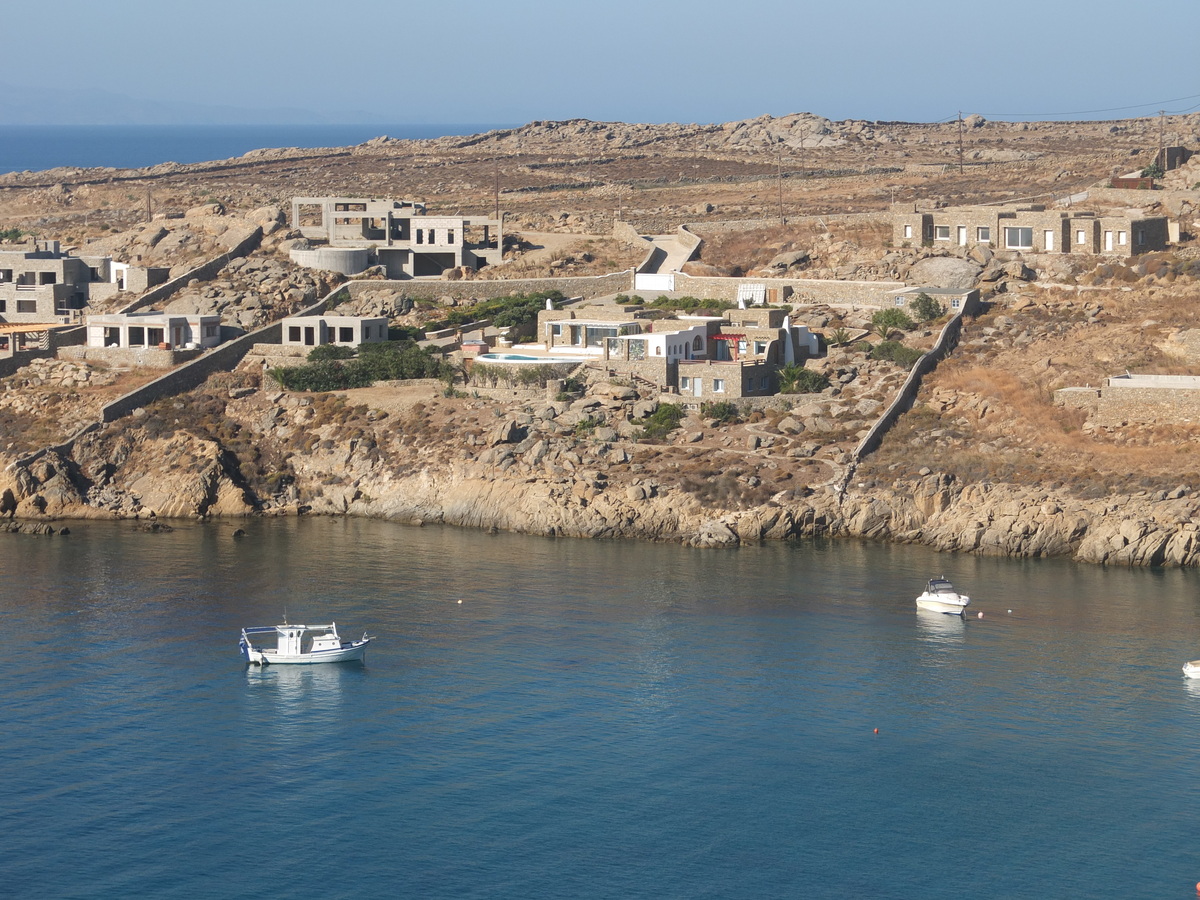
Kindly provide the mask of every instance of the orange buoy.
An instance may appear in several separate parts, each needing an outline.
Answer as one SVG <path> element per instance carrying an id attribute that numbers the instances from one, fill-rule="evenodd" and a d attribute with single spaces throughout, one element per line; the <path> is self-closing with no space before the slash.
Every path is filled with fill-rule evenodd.
<path id="1" fill-rule="evenodd" d="M 877 734 L 879 733 L 879 730 L 877 726 L 875 729 L 874 727 L 874 733 Z M 1198 891 L 1200 891 L 1200 884 L 1198 884 Z"/>

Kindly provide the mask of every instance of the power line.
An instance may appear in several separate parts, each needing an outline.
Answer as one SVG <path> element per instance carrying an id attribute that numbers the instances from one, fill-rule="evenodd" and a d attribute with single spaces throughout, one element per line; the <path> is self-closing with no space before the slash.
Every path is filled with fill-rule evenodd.
<path id="1" fill-rule="evenodd" d="M 1061 112 L 1029 113 L 980 113 L 985 116 L 995 118 L 1015 118 L 1050 117 L 1084 115 L 1111 112 L 1117 112 L 1154 107 L 1163 107 L 1167 104 L 1185 101 L 1200 98 L 1200 94 L 1183 97 L 1128 106 L 1111 108 Z"/>

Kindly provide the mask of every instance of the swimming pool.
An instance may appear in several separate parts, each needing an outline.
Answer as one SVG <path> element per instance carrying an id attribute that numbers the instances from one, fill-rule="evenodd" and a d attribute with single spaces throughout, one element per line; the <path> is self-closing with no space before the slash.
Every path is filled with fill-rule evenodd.
<path id="1" fill-rule="evenodd" d="M 536 356 L 524 354 L 491 352 L 475 356 L 476 361 L 487 363 L 542 364 L 548 364 L 558 365 L 565 364 L 576 365 L 587 362 L 589 358 L 574 356 L 569 357 L 561 356 Z"/>

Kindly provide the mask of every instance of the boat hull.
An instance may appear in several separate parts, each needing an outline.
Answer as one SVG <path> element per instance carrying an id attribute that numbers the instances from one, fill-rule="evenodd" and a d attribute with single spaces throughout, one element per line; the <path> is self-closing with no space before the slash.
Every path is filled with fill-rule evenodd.
<path id="1" fill-rule="evenodd" d="M 970 602 L 968 598 L 957 597 L 952 598 L 922 595 L 916 599 L 916 607 L 929 611 L 953 615 L 963 615 L 966 607 Z"/>
<path id="2" fill-rule="evenodd" d="M 1190 678 L 1200 678 L 1200 660 L 1194 660 L 1184 664 L 1182 670 L 1185 675 Z"/>
<path id="3" fill-rule="evenodd" d="M 365 660 L 366 645 L 370 641 L 356 641 L 347 644 L 338 649 L 316 651 L 298 654 L 282 654 L 270 649 L 259 649 L 251 647 L 246 650 L 246 656 L 249 663 L 259 665 L 278 664 L 301 665 L 361 661 Z"/>

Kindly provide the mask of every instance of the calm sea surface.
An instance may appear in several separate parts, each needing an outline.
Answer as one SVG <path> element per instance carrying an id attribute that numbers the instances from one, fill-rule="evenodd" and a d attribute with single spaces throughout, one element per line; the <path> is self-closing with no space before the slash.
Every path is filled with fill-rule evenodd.
<path id="1" fill-rule="evenodd" d="M 334 898 L 732 898 L 1193 897 L 1200 874 L 1200 686 L 1183 679 L 1178 666 L 1200 654 L 1200 598 L 1196 572 L 1108 570 L 1056 561 L 1015 562 L 849 542 L 702 551 L 673 546 L 544 539 L 354 520 L 319 519 L 245 522 L 248 537 L 235 541 L 230 524 L 185 525 L 168 534 L 137 533 L 129 523 L 80 523 L 69 537 L 0 536 L 0 823 L 0 894 L 13 897 Z M 291 622 L 336 620 L 347 635 L 378 634 L 364 665 L 246 668 L 236 652 L 240 626 L 276 623 L 285 609 Z M 930 574 L 944 574 L 973 593 L 984 620 L 918 615 L 912 601 Z"/>
<path id="2" fill-rule="evenodd" d="M 511 126 L 488 124 L 382 125 L 279 125 L 161 126 L 44 126 L 0 125 L 0 174 L 17 171 L 39 171 L 60 166 L 137 168 L 166 162 L 191 163 L 231 158 L 256 149 L 288 147 L 338 147 L 355 145 L 383 135 L 395 138 L 421 139 L 452 135 L 470 135 Z"/>

